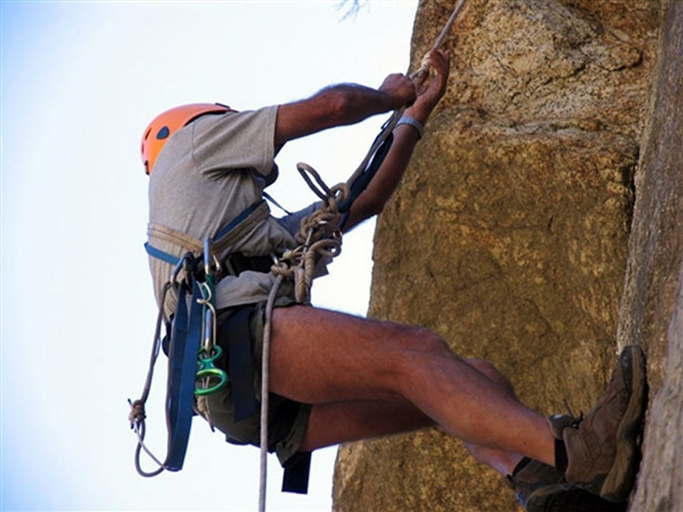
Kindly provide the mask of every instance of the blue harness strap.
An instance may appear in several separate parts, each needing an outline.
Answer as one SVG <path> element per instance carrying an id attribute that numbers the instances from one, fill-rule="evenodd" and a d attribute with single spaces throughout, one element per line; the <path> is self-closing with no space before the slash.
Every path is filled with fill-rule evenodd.
<path id="1" fill-rule="evenodd" d="M 229 318 L 224 321 L 219 329 L 219 339 L 227 340 L 228 350 L 228 371 L 232 384 L 232 392 L 234 404 L 234 419 L 235 423 L 253 415 L 257 412 L 256 393 L 254 383 L 253 360 L 251 338 L 249 321 L 252 308 L 248 306 L 239 309 Z"/>
<path id="2" fill-rule="evenodd" d="M 195 384 L 199 351 L 202 342 L 204 309 L 198 299 L 203 299 L 199 285 L 192 275 L 191 270 L 186 268 L 187 275 L 178 285 L 176 309 L 171 328 L 168 355 L 168 377 L 166 401 L 166 413 L 168 434 L 167 453 L 163 468 L 172 471 L 182 470 L 188 444 L 195 404 Z M 265 202 L 261 200 L 249 206 L 216 233 L 211 242 L 228 246 L 268 215 L 269 211 Z M 236 415 L 242 418 L 255 413 L 255 397 L 249 365 L 237 365 L 233 363 L 231 369 L 238 376 L 233 385 L 238 385 L 235 394 L 237 406 Z M 231 347 L 236 353 L 231 360 L 239 363 L 250 362 L 250 345 L 248 335 L 248 321 L 244 321 L 247 337 L 247 344 L 238 342 L 245 337 L 243 332 L 231 338 Z M 191 245 L 185 249 L 198 250 L 200 242 L 168 228 L 156 227 L 156 236 L 165 235 L 166 239 L 183 247 L 186 242 Z M 178 268 L 189 254 L 179 257 L 157 248 L 148 242 L 144 246 L 148 254 Z"/>
<path id="3" fill-rule="evenodd" d="M 348 198 L 340 203 L 338 207 L 339 211 L 343 215 L 340 227 L 343 230 L 348 219 L 350 208 L 355 201 L 366 188 L 372 180 L 382 164 L 391 147 L 393 140 L 393 134 L 389 134 L 382 144 L 377 149 L 371 159 L 361 173 L 350 185 L 350 193 Z M 376 139 L 376 141 L 382 136 L 381 132 Z"/>
<path id="4" fill-rule="evenodd" d="M 254 203 L 248 207 L 244 210 L 231 221 L 217 232 L 212 241 L 216 243 L 233 231 L 239 224 L 245 220 L 260 207 L 261 207 L 265 204 L 263 200 Z"/>
<path id="5" fill-rule="evenodd" d="M 195 376 L 197 369 L 197 359 L 202 337 L 202 319 L 203 309 L 196 299 L 201 297 L 198 284 L 192 280 L 192 297 L 188 309 L 187 299 L 189 292 L 187 285 L 183 279 L 178 290 L 178 303 L 173 322 L 169 359 L 169 383 L 166 401 L 167 423 L 169 434 L 167 459 L 165 465 L 166 469 L 173 471 L 178 471 L 182 468 L 187 448 L 194 409 Z"/>
<path id="6" fill-rule="evenodd" d="M 179 258 L 159 249 L 156 248 L 149 243 L 147 241 L 144 245 L 146 252 L 151 256 L 166 262 L 172 265 L 177 265 L 180 259 Z"/>

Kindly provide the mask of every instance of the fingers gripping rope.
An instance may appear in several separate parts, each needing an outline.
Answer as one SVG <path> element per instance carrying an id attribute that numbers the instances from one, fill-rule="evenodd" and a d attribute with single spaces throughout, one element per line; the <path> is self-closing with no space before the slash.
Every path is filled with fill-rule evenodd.
<path id="1" fill-rule="evenodd" d="M 431 48 L 432 50 L 439 49 L 448 35 L 453 25 L 465 2 L 465 0 L 459 0 L 446 23 Z M 410 78 L 415 79 L 427 74 L 431 65 L 429 57 L 429 52 L 427 52 L 422 61 L 419 69 L 410 75 Z"/>

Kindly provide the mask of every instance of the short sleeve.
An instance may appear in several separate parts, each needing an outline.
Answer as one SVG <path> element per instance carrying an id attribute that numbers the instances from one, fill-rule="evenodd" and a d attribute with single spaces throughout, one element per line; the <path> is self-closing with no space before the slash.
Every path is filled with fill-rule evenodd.
<path id="1" fill-rule="evenodd" d="M 271 171 L 275 155 L 274 140 L 277 115 L 277 106 L 270 106 L 255 111 L 229 112 L 218 115 L 209 115 L 199 118 L 188 127 L 192 129 L 192 156 L 195 167 L 199 172 L 208 174 L 235 169 L 249 169 L 265 176 Z"/>

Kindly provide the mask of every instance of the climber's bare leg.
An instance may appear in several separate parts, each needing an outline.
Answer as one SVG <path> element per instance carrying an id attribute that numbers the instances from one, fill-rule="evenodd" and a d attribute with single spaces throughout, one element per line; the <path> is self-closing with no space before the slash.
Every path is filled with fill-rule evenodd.
<path id="1" fill-rule="evenodd" d="M 511 475 L 516 467 L 523 457 L 522 454 L 490 448 L 472 443 L 464 442 L 465 445 L 471 455 L 481 462 L 491 467 L 503 475 Z M 464 360 L 499 386 L 515 400 L 519 401 L 517 397 L 512 384 L 500 371 L 487 361 L 479 359 L 466 359 Z"/>
<path id="2" fill-rule="evenodd" d="M 348 401 L 335 403 L 313 405 L 306 432 L 301 447 L 301 451 L 312 451 L 316 449 L 343 443 L 376 438 L 414 431 L 436 426 L 435 422 L 425 415 L 418 409 L 408 402 Z"/>
<path id="3" fill-rule="evenodd" d="M 441 339 L 429 330 L 369 320 L 310 307 L 295 306 L 276 309 L 273 314 L 271 346 L 271 391 L 295 400 L 320 406 L 351 401 L 401 403 L 408 402 L 448 432 L 476 448 L 515 454 L 520 453 L 549 464 L 554 464 L 554 439 L 544 418 L 521 404 L 510 391 L 452 353 Z"/>
<path id="4" fill-rule="evenodd" d="M 336 403 L 313 405 L 307 431 L 301 447 L 302 451 L 312 451 L 316 449 L 348 442 L 387 436 L 413 431 L 436 426 L 435 422 L 407 401 L 389 402 L 365 401 L 349 401 Z M 469 443 L 464 443 L 468 450 L 476 459 L 505 475 L 510 475 L 523 456 L 517 454 L 488 448 Z M 494 367 L 488 362 L 476 359 L 464 360 L 514 396 L 514 391 L 510 382 Z"/>

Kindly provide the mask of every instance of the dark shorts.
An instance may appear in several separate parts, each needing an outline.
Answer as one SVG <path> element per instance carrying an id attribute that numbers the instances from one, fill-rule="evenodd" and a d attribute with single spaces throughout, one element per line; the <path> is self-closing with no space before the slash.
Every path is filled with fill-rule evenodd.
<path id="1" fill-rule="evenodd" d="M 212 426 L 225 433 L 226 441 L 233 444 L 260 446 L 260 407 L 262 354 L 265 319 L 265 302 L 253 304 L 220 310 L 217 319 L 217 343 L 223 350 L 223 355 L 216 365 L 227 372 L 229 364 L 229 333 L 233 331 L 230 323 L 221 328 L 225 322 L 234 322 L 239 311 L 247 308 L 249 343 L 251 355 L 251 363 L 253 374 L 253 390 L 256 403 L 256 412 L 236 423 L 235 418 L 235 401 L 233 395 L 233 384 L 229 378 L 228 385 L 222 390 L 207 396 Z M 284 466 L 298 452 L 307 427 L 311 406 L 293 401 L 272 393 L 269 397 L 268 450 L 276 453 L 280 462 Z M 281 305 L 288 305 L 285 300 Z"/>

